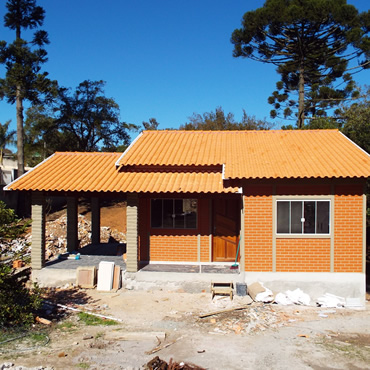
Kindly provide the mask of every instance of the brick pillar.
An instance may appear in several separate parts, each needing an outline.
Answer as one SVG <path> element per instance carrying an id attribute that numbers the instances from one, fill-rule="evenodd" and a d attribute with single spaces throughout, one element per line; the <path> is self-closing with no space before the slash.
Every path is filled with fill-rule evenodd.
<path id="1" fill-rule="evenodd" d="M 45 199 L 42 193 L 32 193 L 32 206 L 31 210 L 32 214 L 32 234 L 31 257 L 31 265 L 32 269 L 38 270 L 42 269 L 45 265 Z"/>
<path id="2" fill-rule="evenodd" d="M 70 252 L 78 250 L 78 202 L 76 197 L 67 197 L 67 251 Z"/>
<path id="3" fill-rule="evenodd" d="M 100 244 L 100 209 L 99 198 L 97 197 L 92 197 L 91 200 L 91 207 L 92 215 L 91 213 L 92 240 L 92 244 Z"/>
<path id="4" fill-rule="evenodd" d="M 127 194 L 127 209 L 126 214 L 127 224 L 127 233 L 126 237 L 127 243 L 127 253 L 126 272 L 138 272 L 138 198 L 137 194 Z"/>

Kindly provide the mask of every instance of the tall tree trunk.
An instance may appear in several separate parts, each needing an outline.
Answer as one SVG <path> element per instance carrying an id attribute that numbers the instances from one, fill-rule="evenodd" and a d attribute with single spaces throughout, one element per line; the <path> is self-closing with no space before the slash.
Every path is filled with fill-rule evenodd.
<path id="1" fill-rule="evenodd" d="M 305 114 L 304 109 L 304 87 L 305 83 L 304 76 L 304 67 L 302 62 L 299 71 L 299 86 L 298 84 L 299 90 L 299 97 L 298 116 L 298 129 L 302 129 L 304 125 Z"/>
<path id="2" fill-rule="evenodd" d="M 17 130 L 17 154 L 18 170 L 17 177 L 24 175 L 24 141 L 23 118 L 23 100 L 21 96 L 21 86 L 17 83 L 16 92 L 16 108 Z M 21 37 L 21 29 L 20 25 L 17 25 L 16 30 L 16 38 L 18 41 Z M 17 60 L 17 64 L 21 62 Z"/>
<path id="3" fill-rule="evenodd" d="M 24 141 L 23 118 L 23 100 L 21 96 L 21 89 L 19 85 L 18 85 L 16 89 L 16 107 L 17 129 L 17 149 L 18 171 L 18 177 L 24 174 Z"/>

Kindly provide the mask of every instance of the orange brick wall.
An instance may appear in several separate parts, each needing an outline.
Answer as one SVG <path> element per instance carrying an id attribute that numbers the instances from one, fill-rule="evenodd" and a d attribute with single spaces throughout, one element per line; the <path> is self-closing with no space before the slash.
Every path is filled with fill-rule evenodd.
<path id="1" fill-rule="evenodd" d="M 272 186 L 257 186 L 255 187 L 247 187 L 244 199 L 244 214 L 245 256 L 245 271 L 272 271 L 272 212 Z"/>
<path id="2" fill-rule="evenodd" d="M 330 272 L 330 239 L 276 239 L 276 271 L 285 272 Z"/>
<path id="3" fill-rule="evenodd" d="M 363 226 L 363 202 L 362 198 L 363 184 L 359 183 L 348 185 L 340 185 L 334 184 L 334 272 L 362 272 Z M 245 212 L 244 228 L 245 242 L 245 271 L 272 271 L 273 258 L 272 254 L 273 240 L 272 230 L 273 214 L 273 204 L 272 197 L 273 185 L 269 186 L 265 185 L 251 186 L 246 185 L 244 194 Z M 330 254 L 331 238 L 318 239 L 314 238 L 276 238 L 276 272 L 330 272 Z M 275 188 L 276 195 L 331 195 L 332 184 L 322 184 L 300 185 L 296 182 L 291 184 L 277 184 Z"/>
<path id="4" fill-rule="evenodd" d="M 296 182 L 291 184 L 286 182 L 282 185 L 276 183 L 275 190 L 276 195 L 330 195 L 333 188 L 334 190 L 334 272 L 362 272 L 363 226 L 363 183 L 354 183 L 350 185 L 322 184 L 300 185 Z M 150 228 L 150 197 L 141 197 L 139 207 L 139 257 L 141 261 L 161 261 L 196 262 L 198 258 L 198 234 L 200 234 L 200 261 L 209 263 L 210 249 L 210 197 L 198 197 L 198 228 L 193 230 L 159 230 Z M 244 187 L 244 211 L 245 271 L 262 271 L 269 272 L 273 270 L 273 198 L 274 183 Z M 276 272 L 330 272 L 330 238 L 285 238 L 276 238 Z"/>
<path id="5" fill-rule="evenodd" d="M 209 262 L 209 234 L 210 228 L 208 198 L 198 199 L 198 229 L 179 229 L 175 230 L 171 229 L 152 229 L 150 226 L 150 198 L 143 197 L 140 199 L 139 222 L 139 257 L 141 261 L 158 261 L 181 262 L 194 262 L 198 261 L 198 234 L 200 234 L 200 260 L 204 262 Z M 167 198 L 173 198 L 177 196 L 167 196 Z"/>
<path id="6" fill-rule="evenodd" d="M 363 226 L 363 202 L 362 195 L 363 189 L 361 185 L 353 186 L 337 186 L 335 198 L 335 241 L 334 268 L 336 272 L 362 272 L 362 248 Z"/>
<path id="7" fill-rule="evenodd" d="M 197 261 L 197 239 L 196 235 L 171 235 L 173 232 L 168 232 L 168 236 L 163 233 L 160 235 L 151 235 L 150 240 L 150 261 L 177 261 L 192 262 Z"/>

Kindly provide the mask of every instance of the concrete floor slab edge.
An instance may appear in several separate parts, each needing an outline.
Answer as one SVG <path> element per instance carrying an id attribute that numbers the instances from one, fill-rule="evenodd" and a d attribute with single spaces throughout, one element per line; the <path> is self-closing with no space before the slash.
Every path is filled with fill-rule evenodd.
<path id="1" fill-rule="evenodd" d="M 362 304 L 365 304 L 366 288 L 366 277 L 364 273 L 311 273 L 281 272 L 245 272 L 245 281 L 247 285 L 257 281 L 264 283 L 265 287 L 270 289 L 276 293 L 299 288 L 310 295 L 311 299 L 315 300 L 326 293 L 332 294 L 346 298 L 357 298 L 361 300 Z"/>

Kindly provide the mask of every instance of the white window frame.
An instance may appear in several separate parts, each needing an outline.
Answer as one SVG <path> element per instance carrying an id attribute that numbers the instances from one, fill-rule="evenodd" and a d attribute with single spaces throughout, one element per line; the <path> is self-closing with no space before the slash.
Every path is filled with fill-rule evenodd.
<path id="1" fill-rule="evenodd" d="M 333 219 L 334 213 L 333 204 L 334 204 L 332 196 L 316 196 L 312 197 L 306 196 L 275 196 L 274 203 L 274 232 L 277 238 L 331 238 L 332 234 L 333 226 Z M 278 220 L 277 213 L 278 212 L 277 207 L 278 202 L 283 202 L 281 201 L 290 202 L 311 202 L 320 202 L 324 201 L 329 203 L 329 232 L 327 233 L 290 233 L 277 233 Z M 304 206 L 302 206 L 302 217 L 303 219 Z M 317 218 L 316 213 L 315 217 L 315 222 Z M 317 212 L 317 207 L 316 208 L 316 212 Z"/>

